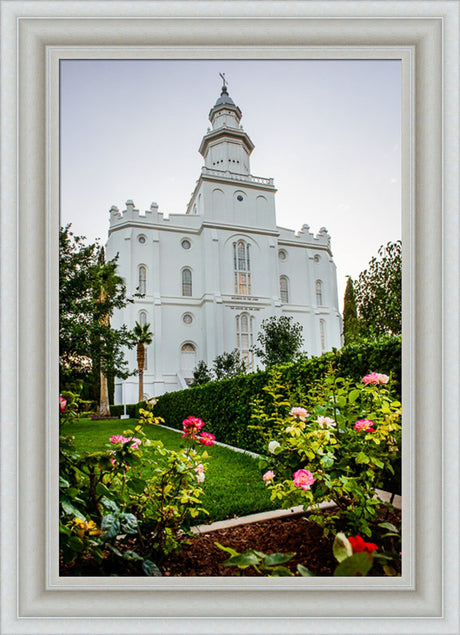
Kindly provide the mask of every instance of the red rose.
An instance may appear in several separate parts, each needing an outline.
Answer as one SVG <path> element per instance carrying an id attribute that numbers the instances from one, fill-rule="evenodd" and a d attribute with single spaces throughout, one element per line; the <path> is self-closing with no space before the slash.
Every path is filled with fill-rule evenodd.
<path id="1" fill-rule="evenodd" d="M 352 547 L 354 553 L 363 552 L 367 552 L 371 554 L 373 553 L 373 551 L 378 549 L 378 546 L 373 543 L 369 543 L 365 542 L 361 536 L 358 535 L 353 537 L 349 537 L 348 539 Z"/>

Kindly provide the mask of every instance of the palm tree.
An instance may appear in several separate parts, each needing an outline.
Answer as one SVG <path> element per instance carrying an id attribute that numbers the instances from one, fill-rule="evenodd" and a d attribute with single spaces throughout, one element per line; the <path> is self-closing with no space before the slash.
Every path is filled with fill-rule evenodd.
<path id="1" fill-rule="evenodd" d="M 153 335 L 150 331 L 150 324 L 147 323 L 142 325 L 136 321 L 133 333 L 137 346 L 137 358 L 139 377 L 139 402 L 143 401 L 143 378 L 145 358 L 145 346 L 151 344 L 153 339 Z"/>

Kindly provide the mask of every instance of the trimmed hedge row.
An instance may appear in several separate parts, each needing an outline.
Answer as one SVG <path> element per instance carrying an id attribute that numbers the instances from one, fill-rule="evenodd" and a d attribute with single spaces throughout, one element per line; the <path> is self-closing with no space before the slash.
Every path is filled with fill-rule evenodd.
<path id="1" fill-rule="evenodd" d="M 138 418 L 138 409 L 137 404 L 126 404 L 126 414 L 131 418 Z M 110 414 L 116 417 L 119 417 L 124 414 L 124 405 L 110 405 Z"/>
<path id="2" fill-rule="evenodd" d="M 201 418 L 206 424 L 205 430 L 214 434 L 218 441 L 256 452 L 262 451 L 262 443 L 258 432 L 247 428 L 251 418 L 251 402 L 256 395 L 265 398 L 263 387 L 268 383 L 268 371 L 260 371 L 253 374 L 244 375 L 231 379 L 214 382 L 180 391 L 165 394 L 159 397 L 154 409 L 155 415 L 163 418 L 166 425 L 178 429 L 182 429 L 182 421 L 190 415 Z M 308 387 L 317 380 L 325 376 L 331 364 L 341 376 L 359 380 L 365 375 L 373 371 L 390 375 L 395 396 L 400 399 L 401 395 L 401 336 L 387 336 L 376 340 L 371 340 L 358 344 L 352 344 L 325 354 L 320 357 L 301 360 L 297 363 L 276 366 L 282 373 L 284 383 L 294 388 L 298 386 Z"/>

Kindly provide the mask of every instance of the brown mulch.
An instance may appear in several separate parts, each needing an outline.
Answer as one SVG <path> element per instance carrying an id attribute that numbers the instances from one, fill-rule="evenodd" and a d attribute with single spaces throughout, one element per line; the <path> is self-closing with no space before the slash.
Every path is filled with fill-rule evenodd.
<path id="1" fill-rule="evenodd" d="M 222 546 L 230 547 L 241 553 L 254 549 L 265 554 L 295 552 L 295 556 L 285 566 L 295 572 L 298 563 L 305 565 L 316 575 L 323 576 L 328 575 L 337 564 L 332 554 L 332 539 L 324 538 L 322 529 L 303 515 L 246 524 L 201 534 L 190 540 L 179 554 L 171 554 L 164 563 L 164 568 L 172 576 L 230 576 L 238 574 L 238 567 L 224 567 L 222 563 L 231 555 L 217 547 L 214 542 L 219 542 Z M 244 570 L 244 575 L 251 576 L 259 575 L 251 568 Z"/>
<path id="2" fill-rule="evenodd" d="M 182 577 L 195 576 L 233 576 L 241 573 L 246 576 L 254 576 L 258 575 L 251 567 L 240 572 L 237 567 L 228 567 L 221 564 L 231 555 L 215 546 L 215 542 L 234 549 L 240 553 L 253 549 L 267 554 L 295 552 L 293 559 L 285 564 L 292 572 L 296 572 L 297 563 L 304 565 L 316 576 L 331 576 L 337 564 L 332 553 L 332 537 L 324 538 L 322 528 L 308 519 L 308 515 L 301 514 L 222 529 L 184 538 L 182 551 L 168 555 L 161 564 L 161 568 L 165 575 Z M 109 575 L 128 576 L 144 575 L 137 563 L 130 563 L 117 559 L 107 564 L 110 572 L 105 572 L 90 557 L 78 575 L 97 576 Z M 75 576 L 71 566 L 61 564 L 61 576 Z M 388 520 L 400 526 L 400 512 L 393 512 Z M 371 575 L 382 575 L 374 566 Z M 130 545 L 132 550 L 136 545 Z"/>

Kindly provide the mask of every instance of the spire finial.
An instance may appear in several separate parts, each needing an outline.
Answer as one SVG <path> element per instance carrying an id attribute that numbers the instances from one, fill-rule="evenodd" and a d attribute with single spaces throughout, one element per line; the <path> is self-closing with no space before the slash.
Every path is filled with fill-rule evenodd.
<path id="1" fill-rule="evenodd" d="M 227 82 L 225 78 L 225 73 L 219 73 L 220 77 L 222 78 L 223 84 L 222 89 L 222 93 L 227 93 Z"/>

